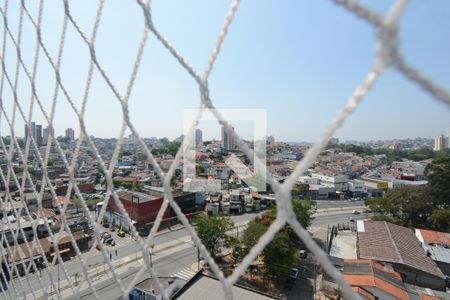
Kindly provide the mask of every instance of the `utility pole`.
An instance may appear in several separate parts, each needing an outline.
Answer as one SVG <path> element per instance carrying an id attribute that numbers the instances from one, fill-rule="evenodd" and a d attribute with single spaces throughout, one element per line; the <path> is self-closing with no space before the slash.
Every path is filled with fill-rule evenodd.
<path id="1" fill-rule="evenodd" d="M 317 289 L 316 284 L 317 280 L 316 267 L 315 262 L 313 265 L 314 270 L 313 268 L 314 272 L 314 294 L 313 298 L 314 297 L 313 299 L 316 299 L 316 287 Z"/>
<path id="2" fill-rule="evenodd" d="M 152 254 L 154 246 L 154 243 L 153 245 L 152 243 L 151 248 L 149 252 L 150 256 L 150 267 L 153 268 Z"/>
<path id="3" fill-rule="evenodd" d="M 200 270 L 200 251 L 198 246 L 197 249 L 197 267 L 198 265 L 197 271 Z"/>

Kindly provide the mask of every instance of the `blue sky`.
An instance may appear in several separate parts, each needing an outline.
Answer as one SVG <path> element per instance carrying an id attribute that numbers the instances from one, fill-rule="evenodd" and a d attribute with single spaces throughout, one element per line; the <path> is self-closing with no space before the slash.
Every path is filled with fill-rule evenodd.
<path id="1" fill-rule="evenodd" d="M 316 141 L 370 69 L 375 51 L 375 31 L 369 25 L 341 7 L 328 0 L 306 1 L 267 1 L 243 0 L 240 6 L 213 71 L 209 83 L 212 100 L 218 108 L 262 108 L 267 110 L 267 132 L 284 141 Z M 388 70 L 355 113 L 335 135 L 343 140 L 350 139 L 363 140 L 397 138 L 432 137 L 445 132 L 450 125 L 450 108 L 435 100 L 394 70 Z M 130 111 L 133 122 L 143 137 L 151 136 L 175 138 L 183 132 L 183 109 L 198 107 L 199 93 L 196 83 L 152 34 L 148 42 L 130 102 Z M 230 1 L 186 1 L 154 0 L 152 13 L 155 25 L 193 67 L 201 74 L 205 67 L 230 5 Z M 440 85 L 450 91 L 450 2 L 443 0 L 437 1 L 411 1 L 401 21 L 401 50 L 409 63 L 422 71 Z M 124 95 L 131 68 L 144 27 L 141 8 L 133 1 L 107 0 L 105 6 L 96 44 L 98 58 L 119 90 Z M 86 111 L 86 123 L 90 134 L 102 137 L 117 137 L 122 121 L 120 105 L 96 71 Z M 62 79 L 74 101 L 80 106 L 88 67 L 88 50 L 70 23 L 61 69 Z M 48 0 L 45 4 L 42 29 L 43 38 L 52 56 L 56 56 L 63 17 L 62 0 Z M 49 112 L 54 86 L 54 75 L 45 58 L 41 53 L 36 83 L 39 96 Z M 96 0 L 71 1 L 72 13 L 83 30 L 90 35 L 96 11 Z M 73 127 L 78 134 L 78 121 L 61 92 L 57 104 L 55 122 L 56 134 L 63 134 L 65 128 Z M 32 67 L 35 39 L 34 31 L 29 21 L 25 19 L 22 42 L 22 56 L 31 71 Z M 22 70 L 19 75 L 18 97 L 27 114 L 30 101 L 30 86 Z M 8 73 L 14 78 L 16 60 L 14 49 L 8 39 L 5 59 Z M 17 34 L 18 1 L 10 1 L 8 21 L 13 33 Z M 393 1 L 363 1 L 368 6 L 381 13 L 386 13 Z M 2 96 L 7 111 L 12 112 L 12 93 L 6 84 Z M 19 136 L 23 135 L 23 122 L 18 115 L 14 124 Z M 42 114 L 35 108 L 32 119 L 39 123 L 45 123 Z M 37 13 L 37 4 L 27 1 L 33 16 Z M 10 134 L 2 117 L 1 126 L 2 135 Z"/>

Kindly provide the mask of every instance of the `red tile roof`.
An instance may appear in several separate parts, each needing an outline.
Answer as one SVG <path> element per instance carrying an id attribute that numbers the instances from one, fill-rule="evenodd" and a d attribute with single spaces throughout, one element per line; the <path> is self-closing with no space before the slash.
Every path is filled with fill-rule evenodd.
<path id="1" fill-rule="evenodd" d="M 429 230 L 421 229 L 419 229 L 423 238 L 425 242 L 430 243 L 445 245 L 449 245 L 450 247 L 450 234 L 448 233 L 441 232 Z"/>
<path id="2" fill-rule="evenodd" d="M 344 260 L 344 278 L 352 287 L 361 287 L 365 291 L 357 292 L 364 296 L 369 293 L 364 288 L 364 286 L 370 286 L 375 287 L 399 299 L 405 300 L 409 300 L 409 296 L 405 289 L 399 273 L 392 271 L 388 271 L 380 264 L 372 260 L 358 259 L 352 259 L 350 260 Z M 387 279 L 391 276 L 391 280 Z M 379 270 L 378 273 L 375 269 Z"/>

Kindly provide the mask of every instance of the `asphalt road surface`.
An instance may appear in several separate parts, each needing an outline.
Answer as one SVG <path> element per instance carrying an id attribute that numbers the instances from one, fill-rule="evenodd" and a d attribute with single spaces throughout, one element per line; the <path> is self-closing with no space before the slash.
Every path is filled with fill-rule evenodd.
<path id="1" fill-rule="evenodd" d="M 197 261 L 197 249 L 193 246 L 184 249 L 165 257 L 155 258 L 154 263 L 158 275 L 163 276 L 168 276 L 191 266 Z M 51 283 L 49 277 L 46 273 L 51 272 L 55 281 L 58 277 L 63 281 L 65 278 L 61 266 L 56 265 L 42 271 L 42 277 L 38 272 L 28 278 L 30 280 L 21 279 L 23 286 L 23 290 L 18 281 L 18 278 L 14 279 L 17 288 L 20 292 L 25 291 L 26 295 L 32 290 L 39 290 L 43 287 L 48 287 Z M 312 226 L 349 222 L 349 218 L 362 219 L 366 218 L 365 214 L 355 215 L 348 211 L 346 212 L 337 212 L 318 215 L 313 219 Z M 186 240 L 188 233 L 184 228 L 178 227 L 179 228 L 161 233 L 155 238 L 155 244 L 162 244 L 176 240 L 181 242 Z M 132 241 L 125 245 L 111 248 L 111 253 L 113 260 L 131 255 L 140 252 L 138 244 Z M 92 254 L 84 253 L 83 257 L 88 268 L 93 268 L 102 266 L 104 259 L 102 255 L 94 249 Z M 344 207 L 361 206 L 362 202 L 338 201 L 317 201 L 318 208 L 329 208 Z M 114 295 L 120 295 L 120 288 L 113 283 L 109 283 L 108 288 L 99 287 L 99 294 L 105 299 L 115 299 Z M 79 273 L 81 279 L 82 265 L 77 257 L 64 263 L 69 276 Z M 253 219 L 257 214 L 253 213 L 231 217 L 235 223 L 241 223 Z M 131 276 L 138 271 L 130 268 L 127 272 L 121 275 L 125 283 L 132 280 L 134 276 Z M 117 248 L 117 256 L 114 254 Z"/>

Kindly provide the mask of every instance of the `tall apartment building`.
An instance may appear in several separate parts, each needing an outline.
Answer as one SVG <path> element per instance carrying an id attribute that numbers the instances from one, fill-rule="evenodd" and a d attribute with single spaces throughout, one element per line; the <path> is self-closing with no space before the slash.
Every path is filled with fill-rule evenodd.
<path id="1" fill-rule="evenodd" d="M 233 151 L 237 148 L 236 147 L 235 141 L 233 136 L 232 131 L 234 132 L 234 127 L 231 127 L 229 132 L 228 133 L 225 127 L 226 126 L 222 126 L 222 146 L 225 151 Z"/>
<path id="2" fill-rule="evenodd" d="M 435 144 L 434 149 L 435 151 L 439 151 L 445 149 L 449 147 L 449 137 L 444 137 L 446 136 L 442 135 L 435 138 Z"/>
<path id="3" fill-rule="evenodd" d="M 50 133 L 49 130 L 50 130 L 49 127 L 47 127 L 43 129 L 43 145 L 47 145 L 48 139 Z"/>
<path id="4" fill-rule="evenodd" d="M 198 147 L 202 145 L 203 141 L 202 130 L 198 129 L 196 129 L 195 132 L 195 145 Z"/>
<path id="5" fill-rule="evenodd" d="M 42 136 L 42 125 L 36 125 L 35 128 L 34 135 L 35 141 L 38 147 L 42 146 L 43 137 Z"/>
<path id="6" fill-rule="evenodd" d="M 35 140 L 37 144 L 36 137 L 36 124 L 35 122 L 31 122 L 31 135 Z M 28 130 L 28 124 L 25 124 L 24 129 L 24 136 L 25 144 L 28 138 L 29 131 Z M 39 124 L 38 126 L 40 126 Z"/>
<path id="7" fill-rule="evenodd" d="M 75 134 L 73 129 L 71 128 L 67 128 L 65 132 L 65 137 L 69 139 L 70 141 L 74 141 L 75 139 Z"/>

